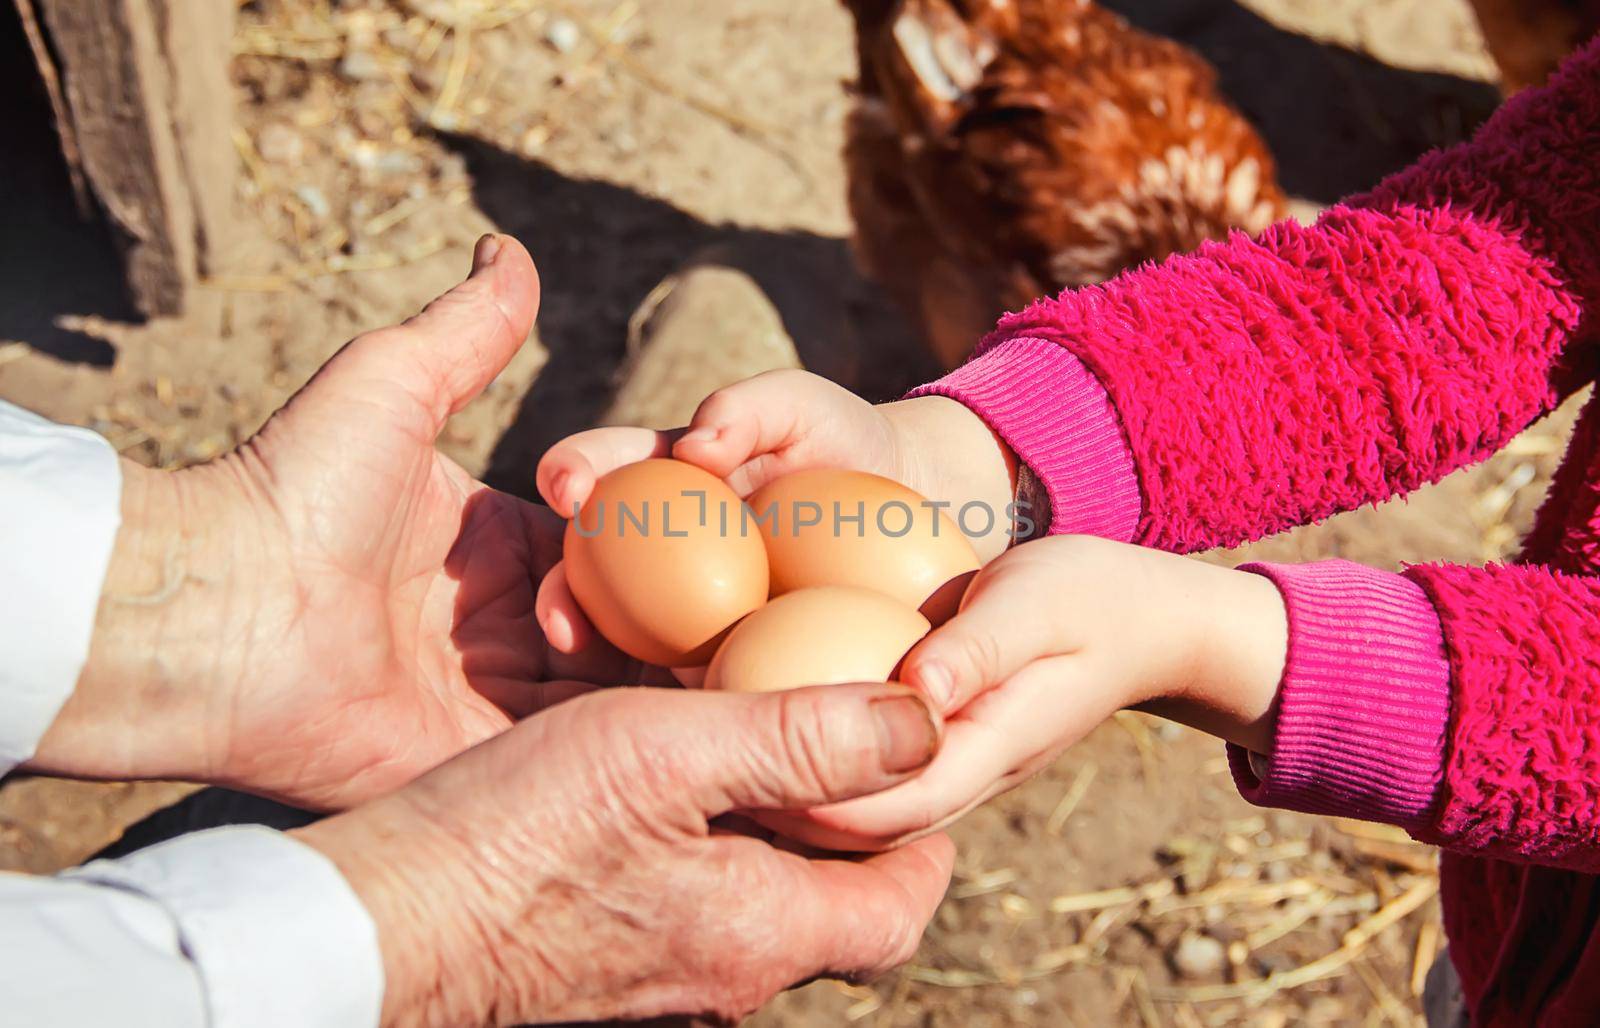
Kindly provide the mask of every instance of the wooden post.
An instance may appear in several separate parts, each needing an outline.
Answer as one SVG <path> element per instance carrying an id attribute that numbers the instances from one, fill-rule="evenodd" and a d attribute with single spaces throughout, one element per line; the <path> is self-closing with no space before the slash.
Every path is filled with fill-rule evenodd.
<path id="1" fill-rule="evenodd" d="M 214 270 L 227 251 L 235 160 L 231 138 L 231 92 L 228 73 L 235 3 L 213 0 L 14 0 L 30 33 L 36 60 L 48 85 L 54 81 L 65 158 L 85 182 L 122 241 L 130 292 L 137 307 L 148 316 L 180 313 L 193 283 Z"/>

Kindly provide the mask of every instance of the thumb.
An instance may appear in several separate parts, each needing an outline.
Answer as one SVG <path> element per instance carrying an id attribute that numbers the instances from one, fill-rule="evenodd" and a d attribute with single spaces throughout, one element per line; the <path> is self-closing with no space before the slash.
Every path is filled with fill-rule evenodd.
<path id="1" fill-rule="evenodd" d="M 945 717 L 965 707 L 972 699 L 1002 683 L 1036 660 L 1059 653 L 1062 628 L 1050 617 L 1049 595 L 1008 573 L 1008 554 L 978 574 L 964 597 L 959 614 L 924 637 L 904 658 L 899 679 L 926 695 L 934 709 Z"/>
<path id="2" fill-rule="evenodd" d="M 470 275 L 402 324 L 361 334 L 336 354 L 308 386 L 300 400 L 319 398 L 340 403 L 355 395 L 365 402 L 399 388 L 410 401 L 420 404 L 431 438 L 443 427 L 445 420 L 475 398 L 505 367 L 529 336 L 539 305 L 540 291 L 538 274 L 526 249 L 512 237 L 488 233 L 476 243 Z"/>
<path id="3" fill-rule="evenodd" d="M 939 723 L 921 697 L 901 687 L 877 685 L 833 685 L 766 694 L 696 693 L 701 702 L 676 704 L 690 724 L 667 729 L 667 738 L 717 739 L 716 743 L 681 750 L 680 773 L 707 818 L 738 810 L 798 810 L 877 792 L 907 779 L 932 761 L 940 741 Z M 720 719 L 726 729 L 713 736 L 706 733 L 708 706 L 727 708 Z"/>

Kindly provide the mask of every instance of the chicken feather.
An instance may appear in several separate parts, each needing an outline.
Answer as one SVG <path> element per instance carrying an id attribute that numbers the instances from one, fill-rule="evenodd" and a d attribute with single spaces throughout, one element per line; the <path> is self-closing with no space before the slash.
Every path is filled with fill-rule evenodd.
<path id="1" fill-rule="evenodd" d="M 948 366 L 959 362 L 999 315 L 1045 293 L 1103 280 L 1132 265 L 1186 250 L 1236 228 L 1256 232 L 1285 213 L 1270 153 L 1246 120 L 1220 97 L 1212 68 L 1179 44 L 1149 35 L 1087 0 L 851 0 L 861 64 L 857 102 L 848 127 L 846 158 L 857 256 L 864 269 L 914 316 L 930 345 Z"/>

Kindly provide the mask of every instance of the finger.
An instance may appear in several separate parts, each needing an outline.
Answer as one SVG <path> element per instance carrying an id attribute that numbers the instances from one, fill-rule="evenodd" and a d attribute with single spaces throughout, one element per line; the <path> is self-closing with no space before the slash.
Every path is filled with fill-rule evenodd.
<path id="1" fill-rule="evenodd" d="M 575 678 L 607 685 L 643 685 L 666 686 L 677 684 L 675 673 L 642 662 L 623 653 L 603 638 L 594 628 L 572 594 L 566 578 L 564 563 L 557 563 L 541 581 L 535 599 L 535 618 L 548 645 L 546 674 L 562 678 Z"/>
<path id="2" fill-rule="evenodd" d="M 939 727 L 922 698 L 907 689 L 881 684 L 829 686 L 766 694 L 741 694 L 700 691 L 661 697 L 672 701 L 633 706 L 627 721 L 635 752 L 650 753 L 652 761 L 671 765 L 680 789 L 693 799 L 703 816 L 712 817 L 735 810 L 796 809 L 831 803 L 891 787 L 928 764 L 939 746 Z"/>
<path id="3" fill-rule="evenodd" d="M 952 823 L 985 799 L 992 783 L 1007 776 L 1015 751 L 994 739 L 986 726 L 958 720 L 947 725 L 940 756 L 919 776 L 882 792 L 801 812 L 757 812 L 755 818 L 784 836 L 800 840 L 808 845 L 845 852 L 883 851 L 902 841 Z"/>
<path id="4" fill-rule="evenodd" d="M 726 479 L 735 491 L 744 496 L 795 467 L 789 451 L 804 441 L 811 427 L 828 425 L 864 406 L 866 402 L 841 387 L 808 373 L 790 370 L 770 371 L 717 391 L 702 401 L 684 435 L 673 448 L 673 455 Z"/>
<path id="5" fill-rule="evenodd" d="M 650 458 L 669 456 L 674 440 L 681 431 L 663 432 L 631 427 L 608 427 L 577 433 L 559 442 L 542 457 L 536 471 L 536 485 L 541 496 L 555 511 L 568 518 L 587 500 L 598 478 L 622 466 Z"/>
<path id="6" fill-rule="evenodd" d="M 363 334 L 344 347 L 306 388 L 307 398 L 319 394 L 336 403 L 385 404 L 397 389 L 405 400 L 421 405 L 430 441 L 448 418 L 476 396 L 503 369 L 528 336 L 538 309 L 540 292 L 536 269 L 526 250 L 512 237 L 490 234 L 478 240 L 470 276 L 401 325 Z"/>
<path id="7" fill-rule="evenodd" d="M 575 654 L 583 650 L 596 636 L 591 624 L 583 613 L 568 585 L 565 566 L 563 562 L 555 565 L 541 580 L 536 594 L 535 617 L 549 645 L 563 654 Z"/>
<path id="8" fill-rule="evenodd" d="M 540 285 L 537 271 L 527 250 L 513 237 L 490 233 L 480 238 L 474 249 L 472 274 L 463 282 L 439 297 L 400 327 L 420 360 L 435 373 L 449 402 L 448 413 L 455 413 L 478 395 L 501 372 L 528 337 L 539 309 Z"/>
<path id="9" fill-rule="evenodd" d="M 795 382 L 794 373 L 768 372 L 726 387 L 711 394 L 698 407 L 685 434 L 674 447 L 674 455 L 696 464 L 722 478 L 754 456 L 779 449 L 793 440 L 801 423 L 790 388 Z"/>
<path id="10" fill-rule="evenodd" d="M 671 669 L 670 673 L 674 680 L 686 688 L 695 689 L 702 689 L 707 675 L 708 667 L 682 667 Z"/>
<path id="11" fill-rule="evenodd" d="M 949 716 L 1035 661 L 1060 653 L 1066 635 L 1059 619 L 1050 615 L 1051 606 L 1039 592 L 1036 578 L 1023 579 L 1018 549 L 994 562 L 973 580 L 956 616 L 924 637 L 904 658 L 900 680 L 925 694 L 936 711 Z"/>
<path id="12" fill-rule="evenodd" d="M 1007 680 L 1002 687 L 981 696 L 947 724 L 940 752 L 921 774 L 900 785 L 878 793 L 797 814 L 760 814 L 761 823 L 814 845 L 856 850 L 884 848 L 950 823 L 1022 778 L 1014 772 L 1036 770 L 1042 757 L 1076 741 L 1118 708 L 1114 690 L 1102 684 L 1109 679 L 1083 666 L 1077 657 L 1059 657 L 1034 663 Z"/>
<path id="13" fill-rule="evenodd" d="M 856 862 L 832 860 L 811 863 L 817 898 L 797 913 L 806 920 L 797 933 L 813 963 L 801 976 L 825 975 L 859 981 L 871 979 L 907 962 L 915 953 L 925 929 L 946 893 L 954 865 L 955 847 L 947 836 L 936 834 L 899 849 Z"/>

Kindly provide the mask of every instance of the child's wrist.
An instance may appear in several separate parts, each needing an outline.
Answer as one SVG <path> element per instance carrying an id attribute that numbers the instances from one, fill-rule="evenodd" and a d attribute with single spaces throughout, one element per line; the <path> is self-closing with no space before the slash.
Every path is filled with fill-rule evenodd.
<path id="1" fill-rule="evenodd" d="M 1174 681 L 1163 694 L 1139 705 L 1140 709 L 1167 717 L 1259 753 L 1271 753 L 1276 700 L 1283 675 L 1288 643 L 1287 613 L 1282 596 L 1271 580 L 1245 572 L 1204 565 L 1195 568 L 1197 589 L 1184 584 L 1178 588 L 1195 616 L 1189 621 L 1194 630 L 1186 647 L 1190 654 L 1185 681 Z"/>
<path id="2" fill-rule="evenodd" d="M 1228 718 L 1236 731 L 1230 740 L 1258 753 L 1271 753 L 1277 696 L 1283 679 L 1288 643 L 1288 622 L 1285 601 L 1274 582 L 1248 572 L 1234 571 L 1230 573 L 1238 591 L 1237 603 L 1227 610 L 1215 612 L 1223 619 L 1218 635 L 1223 653 L 1221 672 L 1212 686 L 1217 701 L 1214 708 Z"/>
<path id="3" fill-rule="evenodd" d="M 886 404 L 877 408 L 889 425 L 895 441 L 900 479 L 934 500 L 951 503 L 950 517 L 957 518 L 963 505 L 977 502 L 993 513 L 993 530 L 984 537 L 971 540 L 985 562 L 1004 551 L 1009 542 L 1010 514 L 1017 487 L 1017 460 L 1013 452 L 982 418 L 960 402 L 943 396 L 925 396 Z M 962 525 L 989 524 L 988 517 L 969 512 Z"/>

